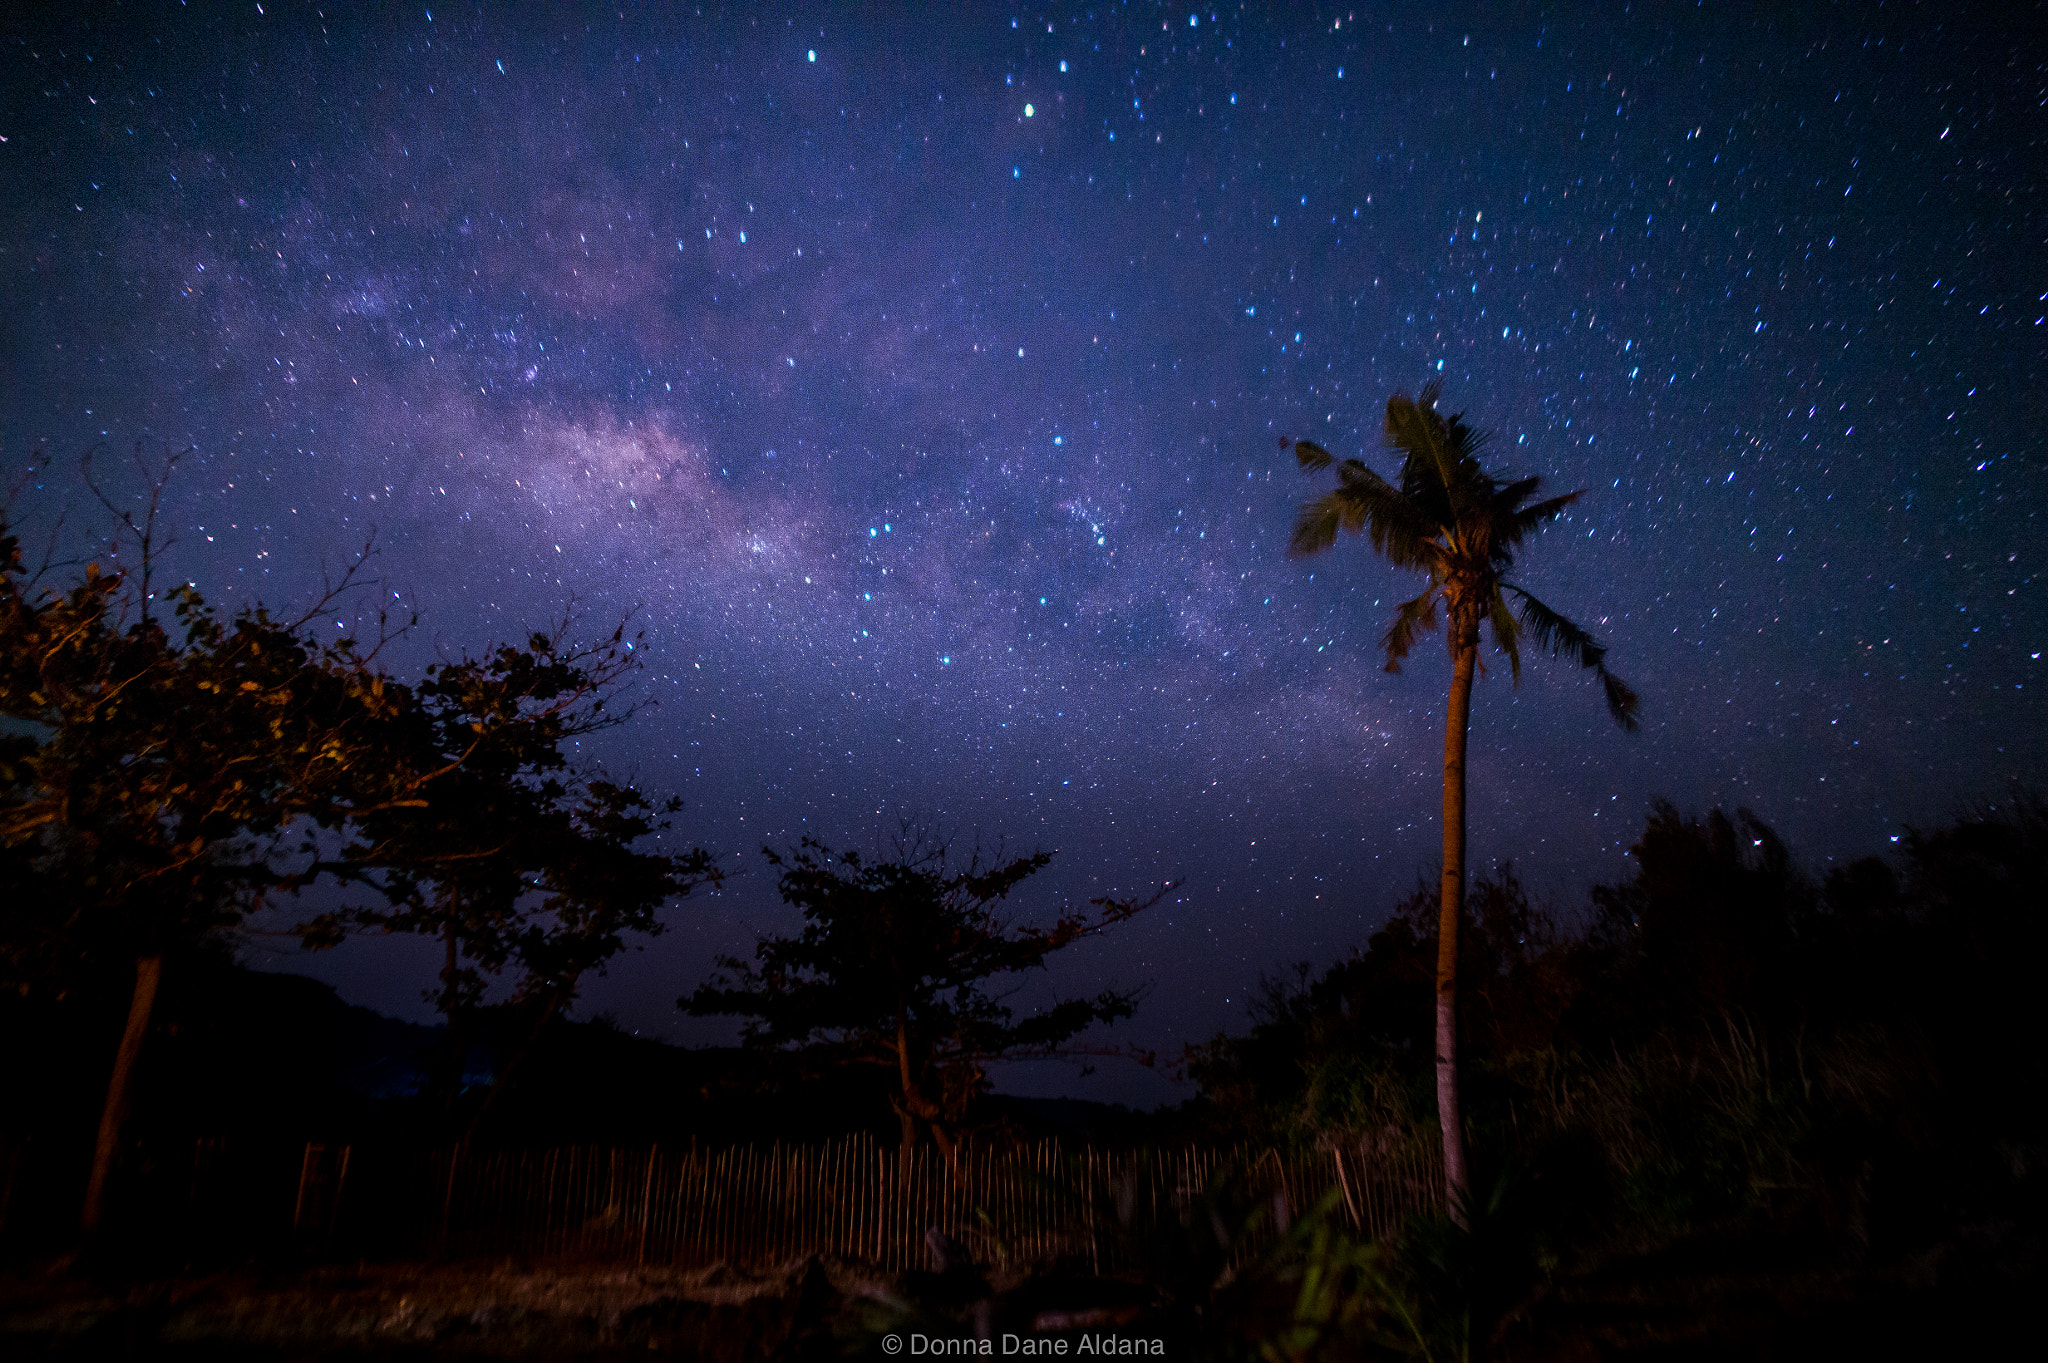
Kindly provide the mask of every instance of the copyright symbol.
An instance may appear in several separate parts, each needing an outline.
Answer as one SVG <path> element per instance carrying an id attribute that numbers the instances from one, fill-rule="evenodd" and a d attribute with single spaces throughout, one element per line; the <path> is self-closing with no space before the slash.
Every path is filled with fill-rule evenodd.
<path id="1" fill-rule="evenodd" d="M 893 1333 L 885 1336 L 881 1342 L 883 1350 L 886 1354 L 895 1355 L 901 1352 L 903 1348 L 903 1342 L 900 1336 Z"/>

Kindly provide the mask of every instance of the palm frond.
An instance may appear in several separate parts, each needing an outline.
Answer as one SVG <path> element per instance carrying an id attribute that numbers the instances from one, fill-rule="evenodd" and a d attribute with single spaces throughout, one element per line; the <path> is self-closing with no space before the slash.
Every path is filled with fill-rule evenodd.
<path id="1" fill-rule="evenodd" d="M 1462 412 L 1450 417 L 1447 423 L 1450 435 L 1449 444 L 1455 455 L 1462 461 L 1469 461 L 1476 466 L 1478 453 L 1492 442 L 1492 432 L 1466 424 Z"/>
<path id="2" fill-rule="evenodd" d="M 1570 653 L 1576 657 L 1583 668 L 1595 668 L 1602 665 L 1606 650 L 1585 629 L 1514 584 L 1502 583 L 1503 590 L 1514 592 L 1521 600 L 1519 613 L 1522 623 L 1541 645 L 1554 656 Z"/>
<path id="3" fill-rule="evenodd" d="M 1345 517 L 1346 505 L 1338 493 L 1332 492 L 1299 507 L 1289 544 L 1289 556 L 1296 558 L 1308 557 L 1326 550 L 1334 544 Z"/>
<path id="4" fill-rule="evenodd" d="M 1434 380 L 1423 389 L 1423 401 L 1419 403 L 1400 393 L 1388 399 L 1385 418 L 1385 436 L 1388 446 L 1404 454 L 1403 488 L 1412 498 L 1426 486 L 1440 487 L 1449 496 L 1460 482 L 1453 452 L 1449 447 L 1449 429 L 1443 418 L 1432 409 L 1438 387 Z M 1451 495 L 1452 511 L 1458 499 Z"/>
<path id="5" fill-rule="evenodd" d="M 1334 462 L 1334 458 L 1329 452 L 1312 442 L 1300 439 L 1292 444 L 1300 468 L 1310 471 L 1319 471 L 1330 466 Z"/>
<path id="6" fill-rule="evenodd" d="M 1499 511 L 1496 498 L 1502 485 L 1482 467 L 1477 454 L 1489 442 L 1488 434 L 1469 425 L 1461 413 L 1446 417 L 1435 409 L 1442 383 L 1434 379 L 1425 385 L 1418 401 L 1396 393 L 1388 402 L 1385 429 L 1386 443 L 1404 454 L 1399 486 L 1418 508 L 1445 528 L 1452 538 L 1466 538 L 1477 510 Z"/>
<path id="7" fill-rule="evenodd" d="M 1497 510 L 1503 513 L 1511 512 L 1536 491 L 1541 484 L 1541 477 L 1532 475 L 1501 486 L 1495 491 L 1494 504 Z"/>
<path id="8" fill-rule="evenodd" d="M 1505 546 L 1517 545 L 1529 534 L 1560 515 L 1583 496 L 1583 491 L 1576 491 L 1524 507 L 1508 516 L 1497 537 L 1499 542 Z"/>
<path id="9" fill-rule="evenodd" d="M 1340 486 L 1301 507 L 1290 543 L 1290 556 L 1302 557 L 1321 552 L 1333 543 L 1339 530 L 1367 533 L 1376 551 L 1399 567 L 1429 569 L 1439 561 L 1441 551 L 1431 538 L 1436 528 L 1395 488 L 1354 458 L 1339 466 Z"/>
<path id="10" fill-rule="evenodd" d="M 1383 487 L 1392 490 L 1392 485 L 1388 483 L 1359 459 L 1354 457 L 1345 459 L 1337 469 L 1340 485 L 1361 485 Z"/>
<path id="11" fill-rule="evenodd" d="M 1519 684 L 1521 665 L 1519 651 L 1521 628 L 1509 608 L 1502 592 L 1496 586 L 1489 603 L 1490 624 L 1497 647 L 1508 656 L 1511 666 L 1511 675 L 1515 684 Z"/>
<path id="12" fill-rule="evenodd" d="M 1349 460 L 1339 469 L 1345 491 L 1359 500 L 1364 517 L 1363 524 L 1376 550 L 1398 566 L 1425 568 L 1436 566 L 1442 553 L 1435 539 L 1441 527 L 1385 479 L 1356 460 Z"/>
<path id="13" fill-rule="evenodd" d="M 1523 625 L 1554 656 L 1570 653 L 1575 656 L 1582 667 L 1594 671 L 1601 681 L 1611 717 L 1623 728 L 1632 731 L 1637 728 L 1638 697 L 1634 691 L 1605 667 L 1604 660 L 1607 650 L 1585 629 L 1557 612 L 1523 589 L 1512 584 L 1501 585 L 1521 598 L 1520 618 Z"/>
<path id="14" fill-rule="evenodd" d="M 1610 714 L 1618 725 L 1630 732 L 1637 730 L 1639 723 L 1638 719 L 1639 699 L 1633 689 L 1603 666 L 1598 669 Z"/>
<path id="15" fill-rule="evenodd" d="M 1450 489 L 1439 479 L 1436 464 L 1424 454 L 1405 457 L 1398 478 L 1399 491 L 1415 505 L 1419 513 L 1444 530 L 1447 535 L 1453 534 L 1460 518 L 1458 501 L 1454 500 Z"/>
<path id="16" fill-rule="evenodd" d="M 1433 582 L 1423 593 L 1400 606 L 1382 641 L 1387 659 L 1385 670 L 1396 673 L 1400 672 L 1400 662 L 1411 651 L 1416 633 L 1435 628 L 1435 600 L 1440 588 Z"/>

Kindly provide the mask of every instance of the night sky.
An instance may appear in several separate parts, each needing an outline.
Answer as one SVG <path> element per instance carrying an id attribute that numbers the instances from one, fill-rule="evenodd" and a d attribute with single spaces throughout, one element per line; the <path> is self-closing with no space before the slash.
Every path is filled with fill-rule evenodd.
<path id="1" fill-rule="evenodd" d="M 1057 984 L 1153 983 L 1130 1038 L 1165 1048 L 1239 1024 L 1260 972 L 1358 945 L 1436 859 L 1446 658 L 1435 635 L 1397 677 L 1379 670 L 1390 605 L 1420 588 L 1351 538 L 1309 563 L 1284 556 L 1295 507 L 1319 489 L 1278 445 L 1296 435 L 1393 471 L 1379 432 L 1386 397 L 1440 377 L 1447 406 L 1494 432 L 1492 462 L 1589 495 L 1523 554 L 1521 581 L 1596 631 L 1644 705 L 1640 734 L 1615 729 L 1590 678 L 1556 663 L 1484 677 L 1475 696 L 1471 773 L 1474 869 L 1508 859 L 1559 907 L 1620 876 L 1651 798 L 1755 808 L 1815 868 L 2033 780 L 2048 757 L 2043 587 L 2048 36 L 1958 5 L 1712 6 L 1000 7 L 898 20 L 900 6 L 689 13 L 554 6 L 315 7 L 269 1 L 9 19 L 0 60 L 0 465 L 57 458 L 16 500 L 15 520 L 83 545 L 104 523 L 75 473 L 92 445 L 117 498 L 140 487 L 115 467 L 133 444 L 193 449 L 171 489 L 172 569 L 221 604 L 303 602 L 374 533 L 379 595 L 423 620 L 389 659 L 401 671 L 545 626 L 574 604 L 592 635 L 634 613 L 643 711 L 584 751 L 689 803 L 677 832 L 752 873 L 671 913 L 672 930 L 588 989 L 582 1011 L 684 1041 L 730 1034 L 674 1012 L 715 956 L 789 923 L 756 849 L 805 834 L 870 848 L 908 819 L 972 845 L 1058 852 L 1019 908 L 1181 882 L 1170 899 L 1060 968 Z M 424 1017 L 431 954 L 381 942 L 312 959 L 257 937 L 251 959 L 329 977 L 354 1001 Z M 1011 1087 L 1152 1101 L 1180 1090 L 1115 1065 L 1084 1082 L 1055 1067 L 1010 1073 Z"/>

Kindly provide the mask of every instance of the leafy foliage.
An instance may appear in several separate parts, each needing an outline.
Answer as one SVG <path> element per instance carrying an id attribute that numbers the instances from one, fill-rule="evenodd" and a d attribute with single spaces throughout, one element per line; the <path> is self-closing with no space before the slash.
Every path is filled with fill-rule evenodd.
<path id="1" fill-rule="evenodd" d="M 1337 1138 L 1385 1149 L 1417 1138 L 1429 1105 L 1430 1021 L 1427 1007 L 1437 949 L 1436 888 L 1420 882 L 1396 903 L 1387 921 L 1345 959 L 1317 974 L 1304 962 L 1288 975 L 1265 978 L 1250 1010 L 1253 1025 L 1244 1036 L 1220 1035 L 1189 1052 L 1190 1074 L 1200 1083 L 1221 1131 L 1237 1141 L 1311 1143 Z M 1512 866 L 1475 880 L 1467 897 L 1469 919 L 1459 941 L 1463 1028 L 1478 1044 L 1482 1060 L 1504 1048 L 1545 1042 L 1575 984 L 1559 970 L 1559 931 L 1532 901 Z"/>
<path id="2" fill-rule="evenodd" d="M 450 950 L 440 989 L 428 995 L 453 1022 L 482 1006 L 490 979 L 514 973 L 514 1003 L 554 1013 L 574 998 L 582 979 L 624 948 L 627 934 L 658 935 L 662 907 L 718 876 L 714 860 L 700 848 L 672 854 L 643 846 L 668 832 L 680 800 L 657 801 L 634 787 L 573 764 L 565 749 L 571 741 L 625 719 L 606 705 L 634 664 L 623 627 L 594 648 L 567 643 L 567 622 L 552 634 L 534 634 L 523 648 L 504 645 L 486 656 L 430 668 L 418 688 L 402 688 L 372 765 L 377 789 L 351 815 L 349 844 L 320 868 L 375 891 L 372 902 L 320 916 L 302 927 L 310 946 L 332 945 L 348 932 L 405 933 L 442 938 Z"/>
<path id="3" fill-rule="evenodd" d="M 1046 853 L 959 868 L 949 865 L 944 848 L 906 848 L 892 859 L 870 859 L 808 839 L 787 854 L 763 850 L 780 873 L 778 891 L 805 919 L 801 934 L 763 939 L 753 962 L 723 957 L 719 976 L 677 1002 L 694 1015 L 745 1016 L 751 1045 L 798 1048 L 827 1063 L 871 1065 L 895 1071 L 891 1100 L 907 1137 L 922 1123 L 947 1151 L 970 1103 L 986 1086 L 986 1065 L 1002 1058 L 1057 1055 L 1085 1029 L 1131 1016 L 1140 997 L 1136 990 L 1106 990 L 1091 998 L 1065 998 L 1020 1019 L 992 988 L 998 981 L 1043 968 L 1052 953 L 1122 922 L 1156 901 L 1096 899 L 1090 912 L 1067 910 L 1042 927 L 1004 918 L 1000 906 L 1019 885 L 1050 863 Z"/>
<path id="4" fill-rule="evenodd" d="M 350 639 L 314 644 L 299 621 L 279 620 L 258 606 L 225 621 L 188 585 L 168 591 L 169 622 L 142 609 L 126 574 L 92 565 L 66 593 L 36 592 L 28 586 L 16 540 L 5 536 L 0 546 L 0 712 L 12 722 L 0 746 L 0 841 L 11 886 L 0 935 L 7 982 L 20 989 L 67 988 L 82 969 L 181 951 L 237 921 L 265 894 L 291 882 L 295 830 L 334 825 L 346 817 L 358 759 L 392 709 L 390 695 Z"/>
<path id="5" fill-rule="evenodd" d="M 1508 875 L 1475 883 L 1471 929 L 1460 941 L 1474 1136 L 1482 1165 L 1513 1173 L 1523 1195 L 1520 1217 L 1542 1223 L 1552 1259 L 1571 1265 L 1701 1237 L 1781 1236 L 1843 1254 L 1916 1253 L 1972 1216 L 1995 1228 L 2042 1204 L 2032 1152 L 2048 1144 L 2039 1102 L 2048 1044 L 2030 991 L 2048 920 L 2048 816 L 2039 800 L 2023 796 L 1902 837 L 1895 862 L 1868 857 L 1811 878 L 1766 823 L 1750 812 L 1688 814 L 1659 801 L 1632 849 L 1634 875 L 1592 891 L 1587 912 L 1569 932 L 1532 907 Z M 1193 1068 L 1224 1132 L 1238 1140 L 1418 1140 L 1430 1061 L 1422 1005 L 1429 986 L 1428 888 L 1419 889 L 1361 952 L 1327 970 L 1270 989 L 1247 1035 L 1211 1042 Z"/>
<path id="6" fill-rule="evenodd" d="M 0 986 L 57 995 L 131 973 L 133 992 L 104 1107 L 82 1226 L 94 1229 L 126 1110 L 126 1095 L 167 961 L 192 961 L 261 906 L 332 875 L 379 896 L 375 906 L 340 910 L 301 926 L 308 945 L 330 945 L 350 930 L 441 931 L 450 948 L 440 996 L 452 1019 L 481 1002 L 485 976 L 519 966 L 515 1000 L 546 1024 L 632 935 L 658 932 L 660 907 L 717 874 L 707 853 L 647 851 L 677 808 L 569 760 L 564 744 L 624 717 L 606 709 L 634 660 L 622 628 L 593 650 L 565 644 L 566 629 L 430 670 L 417 687 L 390 680 L 376 658 L 396 630 L 379 611 L 376 643 L 363 650 L 351 635 L 322 643 L 310 627 L 358 584 L 361 557 L 341 582 L 294 619 L 254 606 L 225 619 L 189 584 L 155 589 L 166 541 L 157 519 L 176 455 L 152 470 L 137 452 L 148 493 L 139 517 L 88 485 L 115 520 L 115 543 L 65 590 L 48 589 L 25 566 L 18 539 L 0 525 Z M 125 545 L 140 551 L 131 567 L 115 566 Z"/>

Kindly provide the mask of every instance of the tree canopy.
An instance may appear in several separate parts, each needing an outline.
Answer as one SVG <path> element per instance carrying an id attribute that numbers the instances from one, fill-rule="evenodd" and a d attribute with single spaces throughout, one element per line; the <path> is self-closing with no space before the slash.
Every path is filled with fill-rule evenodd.
<path id="1" fill-rule="evenodd" d="M 699 848 L 673 853 L 644 845 L 667 834 L 681 801 L 657 798 L 570 756 L 569 743 L 631 716 L 613 705 L 619 684 L 635 666 L 623 626 L 593 646 L 574 645 L 567 620 L 551 633 L 534 633 L 523 648 L 504 644 L 486 655 L 428 668 L 420 685 L 404 689 L 376 760 L 378 779 L 393 796 L 360 809 L 348 823 L 350 841 L 321 868 L 374 892 L 370 901 L 319 916 L 302 926 L 310 945 L 330 946 L 351 932 L 416 934 L 443 939 L 448 951 L 439 989 L 427 995 L 453 1023 L 483 1003 L 490 979 L 513 973 L 514 1001 L 552 1014 L 575 997 L 580 981 L 623 948 L 627 934 L 657 935 L 663 906 L 718 875 L 713 857 Z"/>
<path id="2" fill-rule="evenodd" d="M 749 1044 L 798 1049 L 829 1063 L 870 1065 L 891 1073 L 890 1098 L 909 1148 L 922 1125 L 950 1157 L 969 1102 L 986 1087 L 988 1064 L 1007 1058 L 1059 1055 L 1087 1027 L 1130 1017 L 1141 996 L 1137 989 L 1106 989 L 1093 997 L 1065 997 L 1020 1018 L 997 991 L 1001 983 L 1044 968 L 1052 953 L 1122 922 L 1157 900 L 1095 899 L 1090 911 L 1062 910 L 1045 926 L 1015 922 L 1000 907 L 1019 886 L 1050 863 L 1050 853 L 952 867 L 943 848 L 901 848 L 895 857 L 871 859 L 808 838 L 786 854 L 764 847 L 784 901 L 802 912 L 805 927 L 798 935 L 767 937 L 751 961 L 721 957 L 719 975 L 677 1003 L 695 1016 L 744 1016 Z"/>
<path id="3" fill-rule="evenodd" d="M 1508 579 L 1520 544 L 1581 499 L 1580 491 L 1531 502 L 1542 485 L 1538 476 L 1504 479 L 1483 467 L 1478 456 L 1489 438 L 1458 414 L 1446 416 L 1435 410 L 1442 384 L 1432 379 L 1415 400 L 1397 394 L 1386 404 L 1386 442 L 1404 456 L 1395 485 L 1354 457 L 1340 461 L 1310 440 L 1292 442 L 1299 467 L 1314 472 L 1336 466 L 1338 486 L 1300 508 L 1289 547 L 1294 556 L 1310 556 L 1332 547 L 1340 530 L 1366 534 L 1375 551 L 1397 567 L 1422 571 L 1429 579 L 1424 591 L 1399 606 L 1382 639 L 1387 671 L 1398 671 L 1420 633 L 1434 628 L 1440 602 L 1449 618 L 1449 645 L 1455 654 L 1469 628 L 1475 639 L 1482 621 L 1519 681 L 1524 636 L 1554 655 L 1570 656 L 1599 677 L 1610 713 L 1625 729 L 1636 727 L 1637 696 L 1605 667 L 1606 650 L 1589 632 Z"/>
<path id="4" fill-rule="evenodd" d="M 296 832 L 346 819 L 360 757 L 392 710 L 392 697 L 350 639 L 315 643 L 299 621 L 279 619 L 257 606 L 224 621 L 190 586 L 176 586 L 146 612 L 121 573 L 90 564 L 67 592 L 37 592 L 28 585 L 16 539 L 4 535 L 0 549 L 0 714 L 13 722 L 0 741 L 0 837 L 15 884 L 0 941 L 9 982 L 21 989 L 58 988 L 91 963 L 163 956 L 233 923 L 264 894 L 292 880 Z"/>

